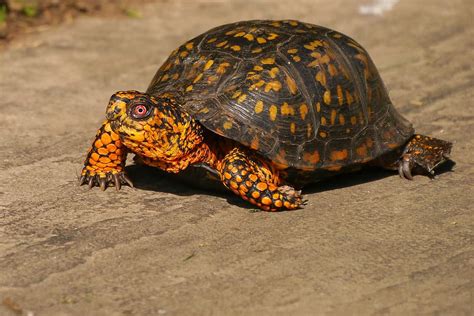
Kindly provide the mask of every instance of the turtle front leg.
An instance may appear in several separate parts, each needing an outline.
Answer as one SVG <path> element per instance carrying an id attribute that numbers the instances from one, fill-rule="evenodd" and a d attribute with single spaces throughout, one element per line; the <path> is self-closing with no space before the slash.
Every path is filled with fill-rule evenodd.
<path id="1" fill-rule="evenodd" d="M 303 203 L 300 192 L 291 187 L 286 185 L 280 186 L 280 182 L 278 171 L 265 161 L 255 155 L 247 154 L 244 150 L 237 148 L 233 148 L 218 165 L 218 170 L 222 183 L 236 194 L 265 211 L 274 211 L 291 210 L 299 208 Z"/>
<path id="2" fill-rule="evenodd" d="M 449 159 L 452 146 L 452 143 L 438 139 L 426 136 L 415 134 L 407 144 L 398 162 L 398 170 L 400 177 L 410 180 L 412 180 L 412 170 L 420 170 L 429 173 L 430 175 L 434 175 L 434 169 L 440 164 Z"/>
<path id="3" fill-rule="evenodd" d="M 108 186 L 112 184 L 119 190 L 122 184 L 127 184 L 133 187 L 131 180 L 127 176 L 124 171 L 126 156 L 126 149 L 120 140 L 119 136 L 112 130 L 109 122 L 105 121 L 97 133 L 94 141 L 89 151 L 82 170 L 80 181 L 80 185 L 87 184 L 91 188 L 98 185 L 103 191 Z"/>

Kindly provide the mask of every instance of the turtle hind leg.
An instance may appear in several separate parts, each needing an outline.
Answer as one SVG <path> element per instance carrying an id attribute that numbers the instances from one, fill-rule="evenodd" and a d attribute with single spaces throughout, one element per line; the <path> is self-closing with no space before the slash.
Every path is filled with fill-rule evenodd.
<path id="1" fill-rule="evenodd" d="M 432 176 L 434 176 L 434 169 L 439 165 L 449 159 L 452 147 L 452 143 L 442 140 L 423 135 L 415 134 L 408 142 L 405 146 L 401 156 L 397 162 L 399 175 L 404 179 L 413 180 L 412 171 L 419 173 L 427 173 Z"/>

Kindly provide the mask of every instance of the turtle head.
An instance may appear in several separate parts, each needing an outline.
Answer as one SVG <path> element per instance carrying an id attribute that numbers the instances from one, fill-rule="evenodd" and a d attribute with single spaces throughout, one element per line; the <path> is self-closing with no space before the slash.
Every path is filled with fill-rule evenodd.
<path id="1" fill-rule="evenodd" d="M 106 112 L 106 117 L 110 121 L 113 131 L 119 135 L 124 145 L 136 154 L 157 160 L 164 161 L 175 160 L 186 153 L 187 149 L 202 141 L 201 133 L 197 122 L 192 119 L 190 115 L 181 110 L 176 101 L 170 94 L 156 97 L 133 90 L 116 92 L 110 99 Z"/>

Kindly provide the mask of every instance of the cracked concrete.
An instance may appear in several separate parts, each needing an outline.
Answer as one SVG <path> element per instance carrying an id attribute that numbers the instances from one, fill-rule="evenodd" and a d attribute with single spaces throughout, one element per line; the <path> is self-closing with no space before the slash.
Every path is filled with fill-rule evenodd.
<path id="1" fill-rule="evenodd" d="M 423 314 L 472 315 L 473 271 L 473 141 L 474 110 L 473 106 L 474 58 L 472 7 L 469 1 L 401 1 L 382 16 L 359 15 L 358 7 L 368 1 L 281 1 L 199 1 L 161 1 L 142 8 L 143 19 L 85 18 L 14 43 L 0 57 L 0 179 L 0 299 L 10 298 L 25 314 L 30 311 L 37 315 L 250 315 L 369 314 L 418 315 Z M 77 187 L 77 178 L 87 149 L 103 117 L 108 97 L 118 89 L 144 90 L 159 65 L 176 46 L 213 26 L 237 20 L 259 18 L 293 18 L 334 28 L 357 39 L 368 50 L 379 69 L 397 108 L 414 123 L 418 131 L 455 142 L 453 158 L 457 163 L 452 172 L 443 172 L 436 181 L 419 176 L 409 183 L 386 171 L 371 171 L 338 177 L 305 190 L 308 203 L 304 210 L 274 214 L 262 212 L 255 213 L 231 195 L 194 189 L 150 169 L 132 166 L 128 170 L 138 188 L 124 188 L 119 192 Z M 0 315 L 16 315 L 10 303 L 0 305 Z"/>

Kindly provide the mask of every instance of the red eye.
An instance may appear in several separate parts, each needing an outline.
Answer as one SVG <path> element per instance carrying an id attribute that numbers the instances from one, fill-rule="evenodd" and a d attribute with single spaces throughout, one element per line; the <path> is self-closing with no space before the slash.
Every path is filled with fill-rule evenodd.
<path id="1" fill-rule="evenodd" d="M 132 110 L 132 116 L 135 118 L 141 118 L 145 117 L 148 113 L 148 109 L 145 105 L 141 104 L 137 104 L 139 105 L 135 105 Z"/>

